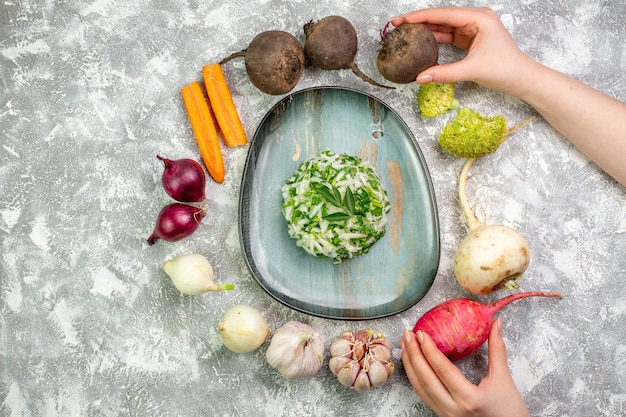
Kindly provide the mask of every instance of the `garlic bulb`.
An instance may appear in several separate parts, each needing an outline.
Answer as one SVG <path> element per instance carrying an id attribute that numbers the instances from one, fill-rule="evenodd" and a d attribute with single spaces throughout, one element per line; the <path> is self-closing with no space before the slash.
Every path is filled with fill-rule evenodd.
<path id="1" fill-rule="evenodd" d="M 269 364 L 279 372 L 284 379 L 291 380 L 313 376 L 321 368 L 323 360 L 324 342 L 322 338 L 315 332 L 311 326 L 296 321 L 292 321 L 287 323 L 275 331 L 266 353 L 266 358 Z"/>
<path id="2" fill-rule="evenodd" d="M 203 255 L 197 254 L 187 254 L 171 260 L 166 261 L 163 266 L 163 270 L 171 279 L 176 288 L 182 293 L 192 295 L 197 295 L 209 291 L 231 290 L 236 287 L 232 284 L 218 284 L 214 282 L 214 272 L 211 264 Z"/>
<path id="3" fill-rule="evenodd" d="M 342 332 L 336 340 L 330 345 L 330 355 L 329 368 L 342 384 L 353 388 L 360 393 L 372 387 L 383 385 L 393 373 L 395 368 L 391 360 L 391 344 L 382 333 L 377 333 L 369 330 L 360 330 L 356 333 L 350 330 Z"/>
<path id="4" fill-rule="evenodd" d="M 238 305 L 228 310 L 219 322 L 219 333 L 223 343 L 227 348 L 236 353 L 246 353 L 254 351 L 262 345 L 270 334 L 270 330 L 265 319 L 257 309 L 247 305 Z"/>

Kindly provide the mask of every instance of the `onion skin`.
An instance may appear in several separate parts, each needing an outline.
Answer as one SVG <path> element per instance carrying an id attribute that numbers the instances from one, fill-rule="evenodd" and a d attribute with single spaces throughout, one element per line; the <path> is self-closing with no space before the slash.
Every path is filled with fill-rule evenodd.
<path id="1" fill-rule="evenodd" d="M 206 214 L 205 210 L 191 205 L 180 203 L 171 203 L 163 208 L 159 214 L 153 232 L 147 240 L 149 245 L 153 245 L 159 238 L 169 242 L 177 241 L 189 236 L 195 232 L 199 226 L 201 221 Z"/>
<path id="2" fill-rule="evenodd" d="M 157 159 L 163 161 L 165 168 L 163 172 L 161 181 L 164 189 L 169 196 L 180 202 L 200 202 L 205 200 L 206 196 L 205 188 L 206 186 L 206 176 L 202 167 L 197 161 L 190 159 L 183 159 L 173 160 L 157 155 Z"/>

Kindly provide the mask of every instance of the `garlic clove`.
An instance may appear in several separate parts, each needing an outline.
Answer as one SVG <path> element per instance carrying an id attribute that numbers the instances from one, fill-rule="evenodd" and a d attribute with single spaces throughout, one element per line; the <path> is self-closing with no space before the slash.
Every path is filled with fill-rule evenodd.
<path id="1" fill-rule="evenodd" d="M 314 375 L 318 372 L 322 365 L 323 361 L 323 354 L 319 353 L 314 349 L 313 349 L 311 344 L 308 344 L 301 356 L 301 361 L 300 366 L 301 370 L 298 377 L 309 377 Z"/>
<path id="2" fill-rule="evenodd" d="M 355 337 L 357 341 L 361 341 L 362 343 L 367 344 L 371 339 L 374 332 L 370 329 L 365 329 L 363 330 L 359 330 L 356 335 Z"/>
<path id="3" fill-rule="evenodd" d="M 382 363 L 387 371 L 388 378 L 392 376 L 395 370 L 395 366 L 392 362 L 388 362 L 384 363 L 384 362 Z"/>
<path id="4" fill-rule="evenodd" d="M 382 362 L 378 361 L 372 361 L 369 368 L 368 373 L 369 379 L 372 387 L 377 387 L 384 384 L 387 380 L 389 376 L 388 372 L 386 368 Z"/>
<path id="5" fill-rule="evenodd" d="M 340 383 L 346 386 L 352 386 L 354 383 L 361 369 L 360 365 L 356 361 L 352 360 L 346 364 L 341 368 L 337 374 L 337 377 Z"/>
<path id="6" fill-rule="evenodd" d="M 351 342 L 354 342 L 355 338 L 354 332 L 351 330 L 345 330 L 347 331 L 343 331 L 339 336 L 339 338 L 342 338 Z"/>
<path id="7" fill-rule="evenodd" d="M 377 338 L 372 339 L 370 343 L 370 345 L 374 346 L 377 345 L 384 346 L 386 349 L 391 350 L 391 344 L 389 340 L 385 338 L 385 336 L 381 333 L 379 333 Z"/>
<path id="8" fill-rule="evenodd" d="M 298 362 L 301 352 L 296 351 L 299 341 L 295 335 L 287 333 L 279 333 L 276 331 L 272 338 L 266 354 L 266 359 L 270 365 L 278 371 L 284 378 L 289 380 L 298 378 L 301 367 Z"/>
<path id="9" fill-rule="evenodd" d="M 358 392 L 362 392 L 366 391 L 371 388 L 372 385 L 368 374 L 365 370 L 361 369 L 358 374 L 353 384 L 354 389 Z"/>
<path id="10" fill-rule="evenodd" d="M 370 345 L 368 352 L 371 357 L 378 361 L 382 361 L 387 362 L 391 360 L 391 353 L 390 349 L 383 345 L 378 344 Z"/>
<path id="11" fill-rule="evenodd" d="M 349 357 L 341 356 L 335 356 L 337 357 L 332 357 L 329 361 L 329 367 L 331 371 L 334 375 L 338 375 L 339 371 L 346 365 L 350 362 L 352 361 Z"/>
<path id="12" fill-rule="evenodd" d="M 367 350 L 367 347 L 365 343 L 361 340 L 356 340 L 354 343 L 352 353 L 352 359 L 359 361 L 363 359 L 365 354 Z"/>
<path id="13" fill-rule="evenodd" d="M 208 260 L 201 254 L 192 253 L 184 255 L 174 259 L 166 261 L 163 265 L 163 270 L 171 279 L 174 285 L 180 292 L 190 295 L 198 295 L 210 291 L 231 290 L 236 287 L 231 284 L 218 284 L 214 282 L 214 271 L 212 266 Z"/>
<path id="14" fill-rule="evenodd" d="M 352 351 L 352 343 L 346 339 L 342 338 L 338 338 L 330 344 L 329 352 L 332 357 L 337 356 L 349 356 Z"/>

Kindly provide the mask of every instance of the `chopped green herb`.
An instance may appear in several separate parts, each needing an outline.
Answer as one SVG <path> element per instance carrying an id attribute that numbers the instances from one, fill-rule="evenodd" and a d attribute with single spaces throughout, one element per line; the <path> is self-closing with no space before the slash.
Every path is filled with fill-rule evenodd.
<path id="1" fill-rule="evenodd" d="M 282 187 L 283 203 L 283 214 L 287 221 L 290 236 L 296 239 L 296 244 L 315 256 L 332 258 L 335 263 L 367 252 L 371 246 L 385 234 L 386 216 L 390 209 L 390 204 L 386 192 L 375 170 L 355 156 L 324 151 L 319 156 L 308 159 L 299 166 L 295 173 Z"/>

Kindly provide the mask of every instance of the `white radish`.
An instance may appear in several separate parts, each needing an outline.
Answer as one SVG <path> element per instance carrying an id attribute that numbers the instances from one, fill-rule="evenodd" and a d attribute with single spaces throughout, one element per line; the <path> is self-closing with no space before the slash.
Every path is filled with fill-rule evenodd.
<path id="1" fill-rule="evenodd" d="M 484 224 L 479 221 L 468 202 L 466 191 L 466 185 L 468 172 L 476 158 L 467 159 L 460 175 L 458 189 L 460 204 L 468 225 L 469 233 L 458 247 L 454 260 L 454 272 L 458 282 L 467 290 L 476 294 L 487 294 L 496 289 L 509 286 L 515 287 L 513 281 L 521 276 L 528 266 L 530 261 L 530 250 L 526 239 L 517 231 L 507 226 L 501 225 Z"/>

